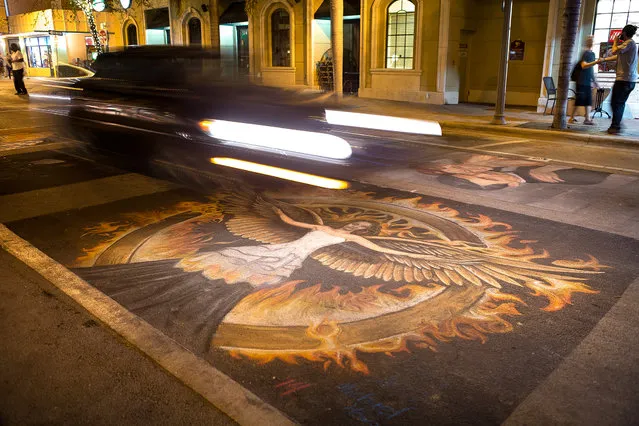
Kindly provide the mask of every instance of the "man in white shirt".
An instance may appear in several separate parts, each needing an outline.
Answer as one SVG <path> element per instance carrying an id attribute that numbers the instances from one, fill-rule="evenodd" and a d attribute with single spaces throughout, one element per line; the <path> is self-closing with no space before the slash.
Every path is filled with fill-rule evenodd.
<path id="1" fill-rule="evenodd" d="M 638 69 L 638 49 L 633 37 L 637 31 L 637 27 L 633 25 L 626 25 L 623 29 L 621 35 L 615 39 L 612 48 L 613 56 L 602 59 L 605 61 L 617 61 L 616 78 L 612 91 L 611 106 L 613 114 L 611 125 L 607 133 L 616 134 L 620 133 L 621 127 L 621 122 L 625 108 L 625 104 L 630 94 L 634 90 L 636 82 L 639 78 Z"/>
<path id="2" fill-rule="evenodd" d="M 13 71 L 14 86 L 16 91 L 15 95 L 28 95 L 27 89 L 24 84 L 24 58 L 17 44 L 13 43 L 10 47 L 11 55 L 11 63 Z"/>

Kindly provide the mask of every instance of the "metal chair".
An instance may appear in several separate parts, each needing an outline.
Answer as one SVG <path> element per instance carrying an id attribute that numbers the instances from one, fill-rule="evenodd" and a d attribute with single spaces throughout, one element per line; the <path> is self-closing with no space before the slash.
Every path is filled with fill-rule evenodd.
<path id="1" fill-rule="evenodd" d="M 550 114 L 553 115 L 554 108 L 556 101 L 557 90 L 555 86 L 553 78 L 548 76 L 549 77 L 543 77 L 543 81 L 547 95 L 547 99 L 544 111 L 544 116 L 546 113 L 549 101 L 553 101 L 553 103 Z M 569 89 L 569 93 L 571 92 L 574 94 L 573 97 L 569 97 L 568 99 L 575 99 L 576 93 L 573 89 Z"/>

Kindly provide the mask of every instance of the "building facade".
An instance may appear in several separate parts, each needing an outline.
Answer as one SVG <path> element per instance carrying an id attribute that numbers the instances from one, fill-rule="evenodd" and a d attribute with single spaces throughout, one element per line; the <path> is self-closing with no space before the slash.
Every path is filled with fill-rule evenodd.
<path id="1" fill-rule="evenodd" d="M 454 104 L 462 102 L 495 103 L 503 17 L 502 0 L 344 0 L 344 90 L 365 97 L 437 104 Z M 329 0 L 253 0 L 247 13 L 244 0 L 134 0 L 128 9 L 117 6 L 95 13 L 96 25 L 109 49 L 132 45 L 155 44 L 202 45 L 220 50 L 224 72 L 230 76 L 245 76 L 256 83 L 287 87 L 325 88 L 331 85 L 331 65 Z M 541 77 L 550 76 L 557 82 L 564 0 L 514 0 L 511 35 L 511 49 L 506 100 L 509 105 L 545 106 L 547 99 Z M 83 12 L 63 8 L 59 0 L 6 0 L 8 7 L 8 28 L 0 47 L 5 49 L 9 42 L 17 40 L 28 54 L 28 75 L 52 75 L 58 62 L 90 61 L 94 51 Z M 579 46 L 588 35 L 594 34 L 597 52 L 605 52 L 610 34 L 628 23 L 639 23 L 639 0 L 584 0 L 582 9 Z M 612 86 L 614 72 L 601 67 L 597 75 L 602 86 Z M 639 89 L 630 100 L 630 114 L 639 115 Z"/>

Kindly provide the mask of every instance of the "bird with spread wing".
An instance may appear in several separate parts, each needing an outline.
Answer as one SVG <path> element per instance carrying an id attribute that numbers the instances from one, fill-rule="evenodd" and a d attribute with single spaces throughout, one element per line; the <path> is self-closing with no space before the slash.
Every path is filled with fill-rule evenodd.
<path id="1" fill-rule="evenodd" d="M 228 232 L 262 244 L 234 246 L 219 250 L 199 252 L 183 258 L 176 266 L 190 272 L 200 271 L 208 278 L 214 280 L 221 279 L 230 284 L 246 282 L 256 287 L 277 285 L 286 282 L 309 256 L 332 269 L 368 279 L 412 283 L 488 286 L 499 288 L 504 284 L 520 286 L 530 282 L 550 282 L 556 278 L 565 278 L 565 274 L 580 274 L 593 272 L 561 266 L 542 265 L 525 258 L 499 256 L 487 248 L 462 241 L 452 241 L 442 237 L 412 238 L 385 235 L 381 230 L 389 218 L 398 219 L 395 215 L 380 210 L 360 209 L 360 215 L 347 214 L 345 219 L 331 213 L 331 205 L 320 207 L 294 204 L 253 194 L 241 195 L 236 193 L 223 200 L 223 211 L 232 217 L 225 222 Z"/>

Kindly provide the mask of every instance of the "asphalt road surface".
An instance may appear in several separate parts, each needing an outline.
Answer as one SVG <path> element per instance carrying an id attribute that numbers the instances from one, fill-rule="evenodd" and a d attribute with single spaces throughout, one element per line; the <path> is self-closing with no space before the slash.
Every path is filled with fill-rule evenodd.
<path id="1" fill-rule="evenodd" d="M 118 160 L 88 153 L 81 142 L 56 138 L 55 120 L 46 112 L 22 108 L 4 105 L 0 151 L 0 220 L 5 226 L 4 247 L 16 256 L 51 258 L 88 286 L 83 297 L 111 305 L 122 323 L 138 321 L 221 375 L 242 397 L 226 396 L 220 408 L 242 424 L 256 422 L 262 409 L 274 423 L 290 421 L 306 424 L 450 424 L 549 423 L 630 424 L 639 422 L 636 309 L 639 268 L 639 176 L 630 160 L 635 152 L 480 135 L 454 135 L 441 138 L 408 137 L 375 132 L 351 134 L 356 163 L 349 172 L 350 189 L 336 191 L 239 174 L 214 165 L 195 171 L 169 161 L 153 163 L 143 175 L 119 166 Z M 14 395 L 14 407 L 29 403 L 37 392 L 25 392 L 22 400 Z M 7 365 L 21 361 L 14 358 L 2 360 Z"/>

